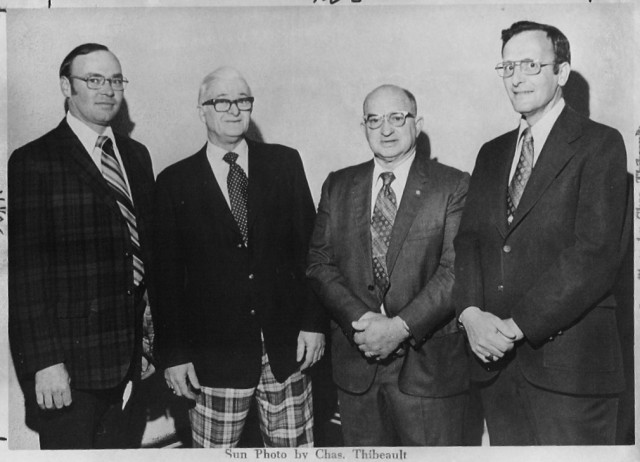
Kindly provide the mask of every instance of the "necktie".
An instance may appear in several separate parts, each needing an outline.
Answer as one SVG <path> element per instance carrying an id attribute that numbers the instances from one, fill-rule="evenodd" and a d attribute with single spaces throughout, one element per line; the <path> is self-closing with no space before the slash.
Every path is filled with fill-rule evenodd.
<path id="1" fill-rule="evenodd" d="M 114 193 L 116 200 L 121 212 L 127 223 L 132 244 L 133 266 L 134 271 L 133 275 L 135 284 L 139 285 L 144 277 L 144 268 L 137 229 L 137 224 L 135 212 L 130 193 L 125 181 L 121 167 L 115 155 L 111 139 L 106 136 L 99 136 L 95 146 L 101 150 L 101 156 L 102 174 Z"/>
<path id="2" fill-rule="evenodd" d="M 230 165 L 229 172 L 227 178 L 227 183 L 232 213 L 242 234 L 245 245 L 248 243 L 247 204 L 248 196 L 248 178 L 243 169 L 236 163 L 239 154 L 228 152 L 222 159 Z"/>
<path id="3" fill-rule="evenodd" d="M 390 185 L 395 178 L 393 172 L 385 172 L 380 175 L 383 181 L 383 185 L 377 196 L 371 221 L 372 251 L 374 276 L 376 285 L 384 296 L 389 287 L 389 280 L 386 263 L 386 256 L 390 240 L 392 230 L 397 210 L 397 203 L 395 194 Z"/>
<path id="4" fill-rule="evenodd" d="M 527 127 L 523 132 L 522 136 L 523 138 L 520 157 L 513 177 L 509 186 L 507 196 L 507 219 L 509 225 L 512 222 L 514 213 L 517 208 L 533 168 L 534 148 L 534 141 L 532 136 L 530 127 Z"/>

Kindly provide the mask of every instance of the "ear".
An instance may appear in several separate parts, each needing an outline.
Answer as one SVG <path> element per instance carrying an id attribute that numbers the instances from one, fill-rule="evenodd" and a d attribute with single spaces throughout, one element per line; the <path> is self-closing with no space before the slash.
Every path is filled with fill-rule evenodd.
<path id="1" fill-rule="evenodd" d="M 571 72 L 571 67 L 569 63 L 568 62 L 564 62 L 559 65 L 558 76 L 558 83 L 560 87 L 564 86 L 567 82 Z"/>
<path id="2" fill-rule="evenodd" d="M 202 106 L 198 106 L 198 114 L 199 118 L 202 122 L 206 124 L 205 114 L 204 113 L 204 109 Z"/>
<path id="3" fill-rule="evenodd" d="M 60 85 L 61 91 L 64 96 L 68 98 L 71 97 L 72 93 L 71 83 L 69 79 L 67 77 L 63 76 L 61 77 L 60 78 Z"/>
<path id="4" fill-rule="evenodd" d="M 415 119 L 416 129 L 416 138 L 422 131 L 422 129 L 424 124 L 424 120 L 422 116 L 420 116 Z"/>
<path id="5" fill-rule="evenodd" d="M 367 128 L 364 122 L 360 122 L 360 126 L 365 137 L 367 136 Z"/>

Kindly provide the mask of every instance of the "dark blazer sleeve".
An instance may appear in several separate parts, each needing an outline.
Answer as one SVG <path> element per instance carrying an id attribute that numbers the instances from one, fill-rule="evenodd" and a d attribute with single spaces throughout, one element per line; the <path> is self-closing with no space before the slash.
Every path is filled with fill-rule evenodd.
<path id="1" fill-rule="evenodd" d="M 10 158 L 8 168 L 8 184 L 10 197 L 8 205 L 9 217 L 9 297 L 11 302 L 9 306 L 9 321 L 11 342 L 18 376 L 29 375 L 48 366 L 64 362 L 65 356 L 55 317 L 55 311 L 52 306 L 55 302 L 54 282 L 51 269 L 51 258 L 56 245 L 50 238 L 55 234 L 50 231 L 51 221 L 47 215 L 48 203 L 54 199 L 46 192 L 47 172 L 40 169 L 37 162 L 33 161 L 33 156 L 38 154 L 27 147 L 15 151 Z"/>
<path id="2" fill-rule="evenodd" d="M 310 279 L 313 287 L 323 303 L 329 310 L 344 332 L 351 338 L 352 322 L 357 320 L 363 315 L 370 310 L 365 302 L 360 299 L 350 288 L 348 282 L 338 267 L 332 242 L 337 236 L 333 236 L 335 227 L 332 222 L 338 214 L 342 203 L 349 198 L 337 192 L 338 187 L 335 183 L 335 173 L 331 173 L 324 182 L 315 225 L 309 249 L 307 275 Z"/>
<path id="3" fill-rule="evenodd" d="M 486 156 L 486 146 L 483 146 L 479 154 L 470 180 L 468 193 L 466 199 L 466 205 L 461 215 L 458 232 L 454 239 L 455 257 L 455 283 L 453 289 L 453 301 L 457 318 L 469 306 L 483 307 L 484 304 L 480 241 L 478 230 L 479 220 L 478 214 L 484 210 L 480 203 L 480 199 L 483 193 L 482 186 L 478 180 L 484 168 L 482 164 Z"/>
<path id="4" fill-rule="evenodd" d="M 300 156 L 296 151 L 289 164 L 292 172 L 292 188 L 293 208 L 291 212 L 294 217 L 292 234 L 293 238 L 292 247 L 297 268 L 296 271 L 301 282 L 305 300 L 301 320 L 301 331 L 324 333 L 327 329 L 328 319 L 320 301 L 305 277 L 306 263 L 310 240 L 314 225 L 316 214 L 314 205 Z"/>
<path id="5" fill-rule="evenodd" d="M 180 205 L 177 189 L 183 178 L 175 176 L 169 168 L 157 177 L 154 199 L 153 250 L 156 268 L 154 279 L 158 303 L 151 306 L 154 320 L 155 346 L 154 355 L 163 368 L 191 362 L 192 358 L 189 350 L 188 329 L 184 322 L 184 311 L 182 305 L 185 301 L 184 289 L 185 285 L 184 256 L 179 238 L 178 210 Z"/>
<path id="6" fill-rule="evenodd" d="M 453 241 L 458 231 L 460 220 L 464 206 L 469 183 L 469 173 L 459 174 L 455 187 L 451 188 L 446 205 L 441 253 L 438 267 L 426 284 L 416 295 L 398 314 L 407 324 L 411 332 L 413 339 L 419 341 L 431 334 L 451 318 L 452 314 L 451 294 L 454 282 L 454 266 L 455 254 Z M 425 310 L 425 306 L 430 308 Z"/>
<path id="7" fill-rule="evenodd" d="M 533 345 L 539 344 L 579 320 L 613 284 L 623 254 L 621 248 L 626 198 L 626 153 L 622 137 L 616 130 L 592 123 L 589 127 L 594 132 L 585 135 L 584 146 L 586 158 L 582 167 L 575 218 L 574 243 L 562 251 L 556 260 L 512 309 L 513 319 Z"/>

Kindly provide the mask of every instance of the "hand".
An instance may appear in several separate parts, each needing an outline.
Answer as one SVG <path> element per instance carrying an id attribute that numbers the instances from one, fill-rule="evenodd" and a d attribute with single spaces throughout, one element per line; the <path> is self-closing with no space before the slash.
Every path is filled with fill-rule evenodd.
<path id="1" fill-rule="evenodd" d="M 35 389 L 37 404 L 42 409 L 60 409 L 71 404 L 72 400 L 70 385 L 70 378 L 64 364 L 59 363 L 40 370 L 35 373 Z"/>
<path id="2" fill-rule="evenodd" d="M 196 375 L 194 366 L 191 362 L 167 368 L 164 373 L 166 383 L 176 396 L 182 396 L 192 400 L 196 400 L 196 395 L 195 393 L 200 391 L 200 385 Z"/>
<path id="3" fill-rule="evenodd" d="M 517 339 L 517 332 L 523 333 L 520 330 L 514 331 L 515 322 L 512 324 L 503 320 L 492 314 L 481 310 L 477 307 L 467 307 L 460 316 L 460 320 L 465 328 L 471 348 L 474 353 L 479 359 L 485 363 L 502 358 L 504 354 L 514 347 L 514 343 Z"/>
<path id="4" fill-rule="evenodd" d="M 375 357 L 378 359 L 384 359 L 397 350 L 401 343 L 407 339 L 410 335 L 400 317 L 389 318 L 381 314 L 373 313 L 374 317 L 368 313 L 360 317 L 360 320 L 353 322 L 352 326 L 356 332 L 354 335 L 354 341 L 366 357 Z"/>
<path id="5" fill-rule="evenodd" d="M 300 366 L 300 370 L 302 371 L 312 366 L 321 359 L 324 353 L 325 345 L 325 336 L 321 333 L 301 331 L 299 334 L 297 342 L 297 354 L 296 359 L 298 363 L 304 359 L 304 363 Z"/>

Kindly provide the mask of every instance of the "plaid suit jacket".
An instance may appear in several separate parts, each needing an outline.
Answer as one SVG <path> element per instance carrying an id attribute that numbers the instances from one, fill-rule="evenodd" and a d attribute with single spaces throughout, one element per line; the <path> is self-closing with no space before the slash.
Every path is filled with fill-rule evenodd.
<path id="1" fill-rule="evenodd" d="M 143 306 L 134 306 L 131 243 L 127 227 L 108 185 L 77 137 L 64 119 L 57 128 L 14 152 L 10 158 L 8 172 L 9 192 L 9 333 L 15 367 L 19 377 L 28 378 L 41 369 L 59 363 L 65 363 L 74 388 L 97 389 L 113 387 L 124 379 L 139 351 Z M 130 183 L 148 280 L 152 265 L 147 242 L 154 180 L 149 153 L 144 146 L 128 138 L 116 135 L 116 141 Z"/>

